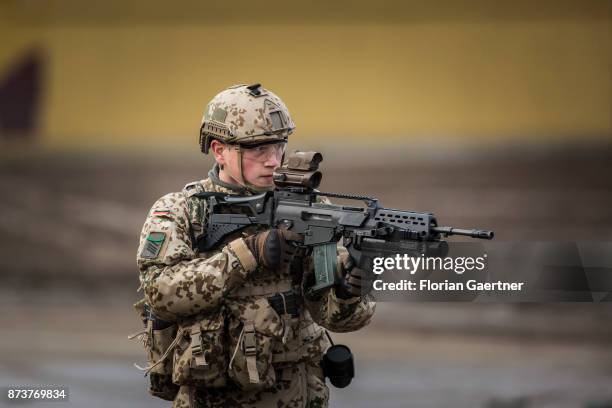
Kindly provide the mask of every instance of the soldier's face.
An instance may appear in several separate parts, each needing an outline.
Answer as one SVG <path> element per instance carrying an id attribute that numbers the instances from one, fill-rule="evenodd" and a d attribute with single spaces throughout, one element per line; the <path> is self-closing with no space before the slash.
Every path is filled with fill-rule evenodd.
<path id="1" fill-rule="evenodd" d="M 243 175 L 247 182 L 255 186 L 265 188 L 274 186 L 272 174 L 274 170 L 281 165 L 282 155 L 270 154 L 262 160 L 253 158 L 247 151 L 243 151 L 242 156 L 242 161 Z M 238 152 L 234 150 L 236 157 L 236 170 L 239 174 L 240 171 L 238 167 Z"/>
<path id="2" fill-rule="evenodd" d="M 282 157 L 282 151 L 278 149 L 271 149 L 269 153 L 262 156 L 246 151 L 242 151 L 242 175 L 246 182 L 257 187 L 266 188 L 274 186 L 272 174 L 274 170 L 281 165 Z M 240 185 L 242 180 L 239 163 L 240 158 L 238 150 L 229 145 L 224 145 L 214 140 L 211 144 L 211 149 L 215 156 L 216 161 L 223 166 L 220 176 L 221 180 L 234 184 Z"/>

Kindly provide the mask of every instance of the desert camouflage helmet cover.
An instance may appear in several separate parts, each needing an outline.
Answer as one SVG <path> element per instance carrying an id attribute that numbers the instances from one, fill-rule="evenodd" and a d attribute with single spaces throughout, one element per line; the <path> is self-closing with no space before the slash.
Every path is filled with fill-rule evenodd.
<path id="1" fill-rule="evenodd" d="M 234 85 L 216 95 L 209 103 L 205 110 L 200 131 L 200 144 L 202 152 L 207 153 L 212 139 L 217 139 L 225 143 L 245 145 L 250 145 L 276 141 L 286 141 L 289 134 L 294 130 L 294 124 L 287 108 L 279 97 L 259 84 L 251 85 Z"/>

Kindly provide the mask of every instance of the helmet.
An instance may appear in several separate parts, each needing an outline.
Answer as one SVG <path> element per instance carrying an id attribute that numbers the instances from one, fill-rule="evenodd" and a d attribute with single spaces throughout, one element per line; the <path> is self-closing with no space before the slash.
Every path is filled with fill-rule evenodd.
<path id="1" fill-rule="evenodd" d="M 203 153 L 208 153 L 212 139 L 216 139 L 224 143 L 243 145 L 247 146 L 280 141 L 287 141 L 295 126 L 287 108 L 279 97 L 259 84 L 251 85 L 234 85 L 219 93 L 210 101 L 205 110 L 200 131 L 200 146 Z"/>

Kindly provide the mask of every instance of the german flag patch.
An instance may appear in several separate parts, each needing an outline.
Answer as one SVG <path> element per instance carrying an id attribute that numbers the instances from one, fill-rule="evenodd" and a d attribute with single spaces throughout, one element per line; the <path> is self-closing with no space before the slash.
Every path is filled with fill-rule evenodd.
<path id="1" fill-rule="evenodd" d="M 150 232 L 145 241 L 143 248 L 141 252 L 141 258 L 149 259 L 153 259 L 157 258 L 160 252 L 164 242 L 166 238 L 166 234 L 163 232 Z"/>

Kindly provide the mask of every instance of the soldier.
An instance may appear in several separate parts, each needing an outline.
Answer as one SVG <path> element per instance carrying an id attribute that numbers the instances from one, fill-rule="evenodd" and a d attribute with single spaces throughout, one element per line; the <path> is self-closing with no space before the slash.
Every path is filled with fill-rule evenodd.
<path id="1" fill-rule="evenodd" d="M 353 266 L 347 251 L 339 245 L 338 272 L 344 283 L 315 296 L 305 291 L 314 281 L 311 257 L 294 244 L 302 239 L 299 235 L 283 229 L 248 228 L 228 238 L 213 251 L 203 252 L 198 249 L 198 238 L 205 234 L 206 200 L 194 196 L 203 191 L 247 195 L 273 189 L 272 171 L 282 163 L 288 138 L 295 126 L 284 103 L 272 92 L 257 84 L 232 86 L 215 96 L 205 109 L 200 135 L 201 151 L 214 154 L 216 163 L 206 179 L 186 185 L 183 191 L 165 195 L 152 206 L 142 230 L 137 260 L 146 302 L 156 320 L 151 330 L 167 331 L 166 340 L 152 336 L 149 343 L 158 359 L 148 371 L 155 374 L 159 395 L 172 400 L 175 407 L 327 407 L 329 394 L 320 363 L 331 339 L 325 329 L 335 332 L 354 331 L 368 324 L 376 307 L 369 295 L 362 295 L 360 284 L 361 270 Z"/>

